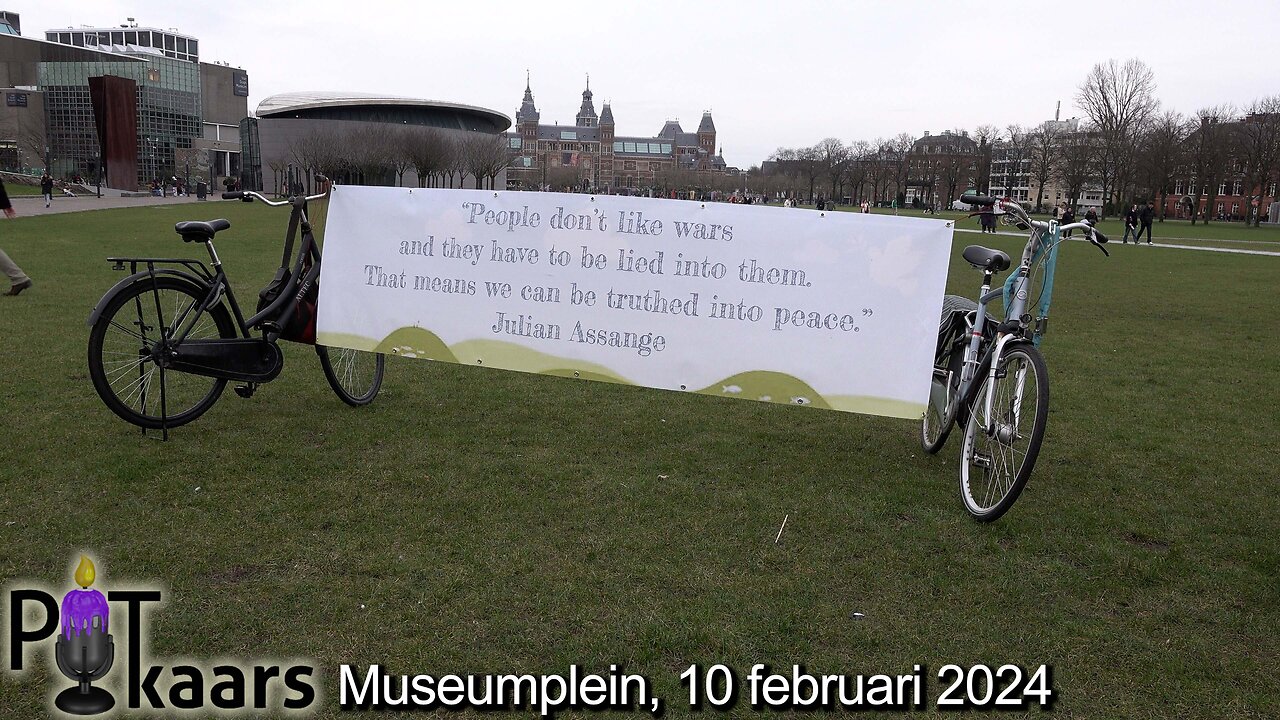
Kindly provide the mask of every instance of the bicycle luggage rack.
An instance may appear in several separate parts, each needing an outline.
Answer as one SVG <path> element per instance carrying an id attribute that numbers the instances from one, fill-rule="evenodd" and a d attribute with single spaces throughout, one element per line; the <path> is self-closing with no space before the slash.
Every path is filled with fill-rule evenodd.
<path id="1" fill-rule="evenodd" d="M 145 264 L 146 271 L 153 283 L 154 290 L 156 264 L 175 265 L 184 267 L 209 283 L 216 278 L 202 261 L 190 259 L 142 257 L 107 257 L 108 261 L 113 263 L 112 270 L 124 271 L 127 262 L 130 275 L 139 274 L 139 264 Z M 165 374 L 165 367 L 159 365 L 161 395 L 160 402 L 162 441 L 167 441 L 169 437 L 167 421 L 167 406 Z M 147 389 L 143 387 L 141 401 L 145 407 Z M 142 427 L 143 437 L 149 437 L 148 428 Z"/>

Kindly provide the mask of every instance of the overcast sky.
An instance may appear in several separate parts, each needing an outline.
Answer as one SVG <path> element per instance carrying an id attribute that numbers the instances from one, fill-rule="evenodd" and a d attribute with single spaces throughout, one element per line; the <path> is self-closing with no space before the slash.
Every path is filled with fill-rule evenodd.
<path id="1" fill-rule="evenodd" d="M 250 78 L 249 112 L 271 94 L 308 90 L 373 92 L 463 103 L 494 109 L 514 119 L 528 72 L 542 123 L 573 124 L 588 72 L 597 114 L 609 100 L 620 135 L 655 135 L 667 119 L 679 119 L 685 131 L 695 131 L 704 110 L 711 110 L 727 163 L 745 168 L 763 161 L 775 148 L 809 146 L 828 136 L 850 141 L 984 125 L 1035 124 L 1052 117 L 1059 100 L 1064 118 L 1080 115 L 1072 99 L 1094 63 L 1138 57 L 1153 69 L 1163 105 L 1185 112 L 1225 103 L 1242 106 L 1264 95 L 1280 94 L 1280 6 L 1275 0 L 1254 2 L 1117 1 L 1052 3 L 743 1 L 554 2 L 362 1 L 63 1 L 0 0 L 0 8 L 20 12 L 24 36 L 41 38 L 48 28 L 120 25 L 132 16 L 141 27 L 172 28 L 201 40 L 201 59 L 245 68 Z"/>

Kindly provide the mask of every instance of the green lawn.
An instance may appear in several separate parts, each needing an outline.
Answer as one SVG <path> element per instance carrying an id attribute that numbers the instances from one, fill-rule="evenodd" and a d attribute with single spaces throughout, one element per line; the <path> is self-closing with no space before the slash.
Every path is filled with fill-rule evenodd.
<path id="1" fill-rule="evenodd" d="M 227 216 L 234 224 L 217 246 L 243 298 L 270 279 L 286 215 L 254 204 L 201 204 L 0 220 L 0 244 L 37 282 L 19 298 L 0 297 L 0 587 L 26 580 L 67 590 L 67 569 L 84 549 L 96 555 L 104 588 L 161 582 L 168 595 L 149 626 L 152 657 L 312 658 L 319 664 L 327 698 L 321 717 L 336 717 L 337 665 L 383 663 L 391 673 L 564 672 L 574 662 L 599 673 L 614 662 L 653 678 L 672 718 L 690 715 L 678 677 L 690 663 L 726 663 L 743 675 L 756 661 L 826 673 L 904 673 L 920 662 L 932 678 L 944 663 L 1052 665 L 1058 716 L 1073 718 L 1271 718 L 1280 715 L 1275 659 L 1280 655 L 1280 505 L 1274 488 L 1280 469 L 1280 326 L 1275 315 L 1280 258 L 1171 250 L 1107 258 L 1081 242 L 1062 247 L 1052 331 L 1045 342 L 1053 398 L 1045 446 L 1029 487 L 1007 517 L 992 525 L 976 525 L 964 512 L 957 495 L 957 436 L 937 458 L 921 452 L 913 422 L 390 358 L 383 392 L 369 408 L 349 409 L 331 394 L 309 347 L 288 346 L 284 375 L 247 401 L 228 392 L 212 411 L 165 443 L 146 438 L 104 409 L 86 376 L 86 316 L 101 294 L 122 276 L 102 260 L 109 254 L 198 255 L 170 231 L 175 220 Z M 37 665 L 21 682 L 0 672 L 0 717 L 38 717 L 60 676 Z M 950 291 L 972 293 L 981 277 L 956 257 Z M 1249 238 L 1275 239 L 1275 232 L 1212 224 Z M 996 235 L 983 241 L 1016 253 L 1018 240 Z M 113 672 L 108 686 L 123 689 L 124 672 Z M 741 698 L 734 715 L 752 714 Z"/>

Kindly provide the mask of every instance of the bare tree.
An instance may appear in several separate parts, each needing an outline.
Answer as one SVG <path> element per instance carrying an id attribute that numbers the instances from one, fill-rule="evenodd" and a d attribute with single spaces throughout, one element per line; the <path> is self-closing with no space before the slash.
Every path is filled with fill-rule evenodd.
<path id="1" fill-rule="evenodd" d="M 984 194 L 989 194 L 992 156 L 994 144 L 1002 139 L 1001 132 L 997 126 L 989 124 L 984 124 L 975 128 L 973 137 L 978 142 L 978 154 L 975 165 L 974 182 L 975 189 Z"/>
<path id="2" fill-rule="evenodd" d="M 461 142 L 454 135 L 445 135 L 441 156 L 440 172 L 446 180 L 449 188 L 454 188 L 454 175 L 458 176 L 458 188 L 463 187 L 466 173 L 464 156 L 462 150 Z"/>
<path id="3" fill-rule="evenodd" d="M 1246 219 L 1258 225 L 1262 216 L 1261 199 L 1267 195 L 1267 185 L 1275 178 L 1280 167 L 1280 96 L 1271 96 L 1254 102 L 1248 108 L 1246 117 L 1238 124 L 1233 138 L 1234 154 L 1242 166 L 1242 184 L 1248 197 Z M 1253 202 L 1259 203 L 1259 207 L 1253 208 Z"/>
<path id="4" fill-rule="evenodd" d="M 406 126 L 397 126 L 390 130 L 388 140 L 388 160 L 396 178 L 396 187 L 402 186 L 404 173 L 414 166 L 413 159 L 410 153 L 409 142 L 413 129 Z"/>
<path id="5" fill-rule="evenodd" d="M 1063 134 L 1056 124 L 1045 123 L 1026 134 L 1026 144 L 1031 178 L 1036 184 L 1036 209 L 1039 213 L 1043 208 L 1044 186 L 1056 175 L 1062 148 L 1061 146 Z"/>
<path id="6" fill-rule="evenodd" d="M 1192 210 L 1192 225 L 1196 222 L 1200 209 L 1201 200 L 1207 197 L 1202 216 L 1204 223 L 1208 224 L 1213 212 L 1213 205 L 1218 194 L 1218 185 L 1222 179 L 1228 162 L 1229 138 L 1228 121 L 1233 113 L 1230 107 L 1224 106 L 1201 108 L 1193 121 L 1196 125 L 1187 138 L 1187 166 L 1193 179 L 1195 188 Z"/>
<path id="7" fill-rule="evenodd" d="M 1114 59 L 1094 65 L 1076 95 L 1076 103 L 1084 112 L 1096 129 L 1100 140 L 1095 159 L 1103 192 L 1103 213 L 1112 201 L 1117 188 L 1131 170 L 1132 152 L 1141 133 L 1158 108 L 1158 102 L 1154 95 L 1156 85 L 1151 69 L 1140 60 L 1133 58 L 1120 65 Z"/>
<path id="8" fill-rule="evenodd" d="M 352 179 L 364 184 L 379 184 L 392 169 L 393 143 L 388 127 L 380 124 L 357 125 L 345 131 L 337 139 L 343 161 L 346 166 L 357 177 Z"/>
<path id="9" fill-rule="evenodd" d="M 484 179 L 488 178 L 491 190 L 498 175 L 510 164 L 511 154 L 509 146 L 505 138 L 499 135 L 473 134 L 459 143 L 463 166 L 475 179 L 477 189 L 483 189 Z"/>
<path id="10" fill-rule="evenodd" d="M 814 200 L 817 178 L 821 176 L 824 170 L 821 161 L 821 153 L 820 148 L 816 145 L 810 147 L 798 149 L 796 153 L 796 159 L 801 175 L 807 182 L 809 200 Z"/>
<path id="11" fill-rule="evenodd" d="M 417 127 L 411 128 L 403 140 L 404 151 L 416 173 L 418 180 L 418 187 L 428 187 L 435 174 L 442 170 L 446 143 L 441 131 L 433 128 Z"/>
<path id="12" fill-rule="evenodd" d="M 1151 197 L 1160 196 L 1160 222 L 1164 221 L 1167 205 L 1167 198 L 1183 165 L 1184 142 L 1187 135 L 1187 121 L 1181 114 L 1173 110 L 1169 110 L 1154 119 L 1141 140 L 1137 157 L 1137 173 Z"/>
<path id="13" fill-rule="evenodd" d="M 1056 166 L 1056 175 L 1063 184 L 1069 208 L 1074 209 L 1085 186 L 1094 180 L 1094 159 L 1096 147 L 1087 131 L 1064 133 L 1058 143 L 1058 162 Z"/>
<path id="14" fill-rule="evenodd" d="M 911 169 L 911 153 L 914 143 L 914 138 L 908 133 L 899 133 L 884 146 L 881 151 L 886 157 L 892 168 L 893 193 L 895 202 L 902 196 L 909 178 Z"/>
<path id="15" fill-rule="evenodd" d="M 811 148 L 814 168 L 818 173 L 829 178 L 829 197 L 835 197 L 838 184 L 844 171 L 844 166 L 849 156 L 848 148 L 839 138 L 828 137 Z"/>

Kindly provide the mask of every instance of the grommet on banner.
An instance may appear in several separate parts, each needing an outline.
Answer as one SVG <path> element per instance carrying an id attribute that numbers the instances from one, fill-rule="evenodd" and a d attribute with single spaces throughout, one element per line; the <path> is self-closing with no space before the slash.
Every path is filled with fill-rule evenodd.
<path id="1" fill-rule="evenodd" d="M 481 358 L 477 358 L 477 364 L 483 365 L 483 361 Z"/>
<path id="2" fill-rule="evenodd" d="M 820 217 L 825 217 L 825 212 L 821 212 L 820 215 Z"/>
<path id="3" fill-rule="evenodd" d="M 579 371 L 574 371 L 573 375 L 575 378 L 579 378 L 580 376 L 580 375 Z"/>
<path id="4" fill-rule="evenodd" d="M 681 384 L 680 386 L 680 390 L 687 390 L 687 386 L 685 384 Z"/>
<path id="5" fill-rule="evenodd" d="M 595 196 L 591 196 L 590 199 L 591 202 L 596 202 L 596 200 Z"/>
<path id="6" fill-rule="evenodd" d="M 701 208 L 704 209 L 706 208 L 706 206 L 704 202 L 702 205 L 701 203 Z"/>
<path id="7" fill-rule="evenodd" d="M 494 197 L 496 198 L 500 195 L 496 192 L 493 193 Z"/>

